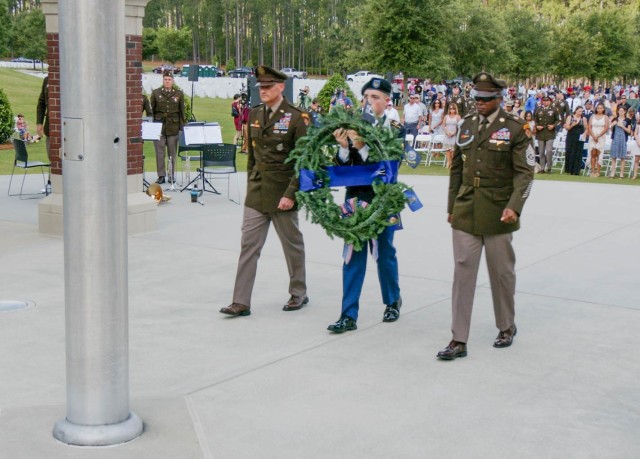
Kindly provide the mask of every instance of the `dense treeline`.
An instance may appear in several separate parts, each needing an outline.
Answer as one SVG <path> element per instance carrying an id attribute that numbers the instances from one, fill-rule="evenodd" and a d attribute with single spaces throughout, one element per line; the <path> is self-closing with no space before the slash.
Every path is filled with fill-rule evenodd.
<path id="1" fill-rule="evenodd" d="M 174 62 L 185 60 L 231 67 L 264 63 L 277 67 L 292 66 L 317 74 L 343 73 L 363 68 L 379 72 L 402 71 L 412 76 L 429 76 L 436 79 L 469 76 L 482 69 L 516 80 L 527 78 L 610 80 L 616 78 L 634 79 L 640 77 L 640 0 L 263 0 L 150 0 L 146 9 L 143 50 L 146 57 Z M 6 57 L 22 55 L 36 58 L 44 46 L 44 32 L 23 34 L 24 27 L 45 27 L 36 1 L 0 0 L 0 21 L 13 25 L 0 31 L 0 53 Z"/>

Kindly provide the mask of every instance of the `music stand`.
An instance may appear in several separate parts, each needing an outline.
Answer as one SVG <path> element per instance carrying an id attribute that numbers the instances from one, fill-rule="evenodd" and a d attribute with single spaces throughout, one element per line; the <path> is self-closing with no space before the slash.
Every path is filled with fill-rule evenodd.
<path id="1" fill-rule="evenodd" d="M 153 117 L 143 117 L 141 127 L 141 138 L 143 141 L 143 145 L 145 140 L 155 141 L 159 140 L 161 134 L 162 124 L 161 122 L 157 123 L 153 122 Z M 150 185 L 145 176 L 145 168 L 144 164 L 145 156 L 143 152 L 143 191 L 146 191 Z"/>
<path id="2" fill-rule="evenodd" d="M 205 145 L 222 144 L 222 138 L 219 123 L 208 123 L 200 122 L 198 123 L 191 123 L 185 127 L 184 133 L 185 145 L 185 149 L 197 145 L 199 151 L 201 152 L 200 157 L 200 166 L 198 169 L 198 174 L 186 185 L 180 191 L 190 188 L 195 182 L 202 181 L 201 193 L 208 192 L 220 195 L 220 193 L 205 176 L 204 167 L 204 157 L 202 150 Z"/>

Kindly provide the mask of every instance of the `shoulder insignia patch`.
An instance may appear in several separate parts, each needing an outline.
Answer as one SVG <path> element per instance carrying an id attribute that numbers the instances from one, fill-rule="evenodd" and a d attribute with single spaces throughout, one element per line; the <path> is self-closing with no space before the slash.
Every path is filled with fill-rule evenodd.
<path id="1" fill-rule="evenodd" d="M 390 126 L 394 128 L 398 129 L 402 128 L 402 126 L 399 122 L 395 120 L 391 120 L 390 122 Z"/>

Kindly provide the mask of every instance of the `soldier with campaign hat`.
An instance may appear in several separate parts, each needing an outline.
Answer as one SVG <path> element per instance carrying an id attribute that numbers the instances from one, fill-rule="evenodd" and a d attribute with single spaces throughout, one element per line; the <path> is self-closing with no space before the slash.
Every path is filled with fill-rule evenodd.
<path id="1" fill-rule="evenodd" d="M 537 108 L 534 115 L 536 130 L 536 138 L 538 142 L 538 148 L 540 160 L 541 173 L 551 173 L 553 150 L 553 144 L 556 134 L 556 125 L 561 122 L 561 117 L 556 108 L 551 105 L 551 100 L 549 95 L 542 96 L 542 105 Z"/>
<path id="2" fill-rule="evenodd" d="M 467 101 L 464 95 L 460 94 L 460 87 L 455 83 L 452 87 L 452 94 L 446 98 L 446 104 L 445 113 L 448 113 L 450 104 L 455 104 L 458 110 L 457 111 L 460 116 L 463 117 L 468 113 L 468 106 Z"/>
<path id="3" fill-rule="evenodd" d="M 265 65 L 259 65 L 256 72 L 260 97 L 263 103 L 253 108 L 249 113 L 247 174 L 248 178 L 242 228 L 241 252 L 239 258 L 232 303 L 221 309 L 221 313 L 233 316 L 248 316 L 251 312 L 251 298 L 257 270 L 257 263 L 272 222 L 282 245 L 288 269 L 290 298 L 283 306 L 283 311 L 297 311 L 310 301 L 307 296 L 304 240 L 299 228 L 298 214 L 295 195 L 299 187 L 293 163 L 285 163 L 297 140 L 306 135 L 310 119 L 309 114 L 287 101 L 283 94 L 287 75 Z"/>
<path id="4" fill-rule="evenodd" d="M 453 229 L 454 275 L 452 301 L 452 341 L 436 355 L 439 359 L 450 360 L 466 356 L 473 302 L 481 253 L 484 248 L 490 280 L 496 326 L 500 330 L 492 346 L 499 348 L 511 346 L 517 330 L 514 320 L 515 270 L 515 257 L 512 245 L 512 232 L 520 228 L 519 218 L 532 185 L 535 157 L 533 148 L 524 128 L 524 123 L 518 116 L 509 114 L 500 108 L 502 90 L 507 84 L 484 71 L 474 77 L 477 92 L 475 96 L 477 114 L 466 115 L 459 129 L 450 175 L 448 206 L 448 221 Z"/>
<path id="5" fill-rule="evenodd" d="M 327 327 L 330 332 L 339 333 L 357 329 L 357 322 L 359 310 L 359 300 L 365 276 L 369 245 L 377 247 L 377 261 L 378 276 L 385 308 L 383 315 L 383 322 L 394 322 L 399 319 L 402 302 L 400 292 L 397 255 L 393 242 L 396 226 L 388 226 L 379 235 L 376 241 L 369 241 L 358 252 L 351 247 L 345 247 L 345 260 L 343 266 L 343 293 L 340 319 Z M 384 129 L 394 129 L 399 137 L 404 138 L 404 130 L 398 122 L 386 119 L 384 112 L 387 104 L 391 99 L 392 86 L 386 79 L 372 78 L 362 87 L 362 94 L 373 115 L 372 123 Z M 366 164 L 369 156 L 369 149 L 356 130 L 338 128 L 332 133 L 340 147 L 335 161 L 342 166 L 358 166 Z M 347 186 L 345 197 L 346 202 L 371 203 L 375 195 L 372 185 Z"/>
<path id="6" fill-rule="evenodd" d="M 171 71 L 166 71 L 163 75 L 163 86 L 152 91 L 150 102 L 151 110 L 153 114 L 154 121 L 162 123 L 161 135 L 159 140 L 154 141 L 156 156 L 158 180 L 155 182 L 160 184 L 165 183 L 166 170 L 165 165 L 165 149 L 167 150 L 172 171 L 172 176 L 168 179 L 173 183 L 176 171 L 175 166 L 179 136 L 179 134 L 186 122 L 184 95 L 182 91 L 173 87 L 174 83 L 173 75 Z"/>

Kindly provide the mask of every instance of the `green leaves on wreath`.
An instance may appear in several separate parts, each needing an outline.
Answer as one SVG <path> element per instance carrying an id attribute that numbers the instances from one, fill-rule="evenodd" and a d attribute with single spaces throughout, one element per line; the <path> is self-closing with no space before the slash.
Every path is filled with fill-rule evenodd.
<path id="1" fill-rule="evenodd" d="M 335 165 L 335 159 L 338 149 L 333 133 L 337 128 L 354 129 L 369 147 L 368 162 L 377 162 L 389 160 L 401 160 L 404 154 L 403 143 L 394 130 L 378 126 L 374 126 L 361 119 L 359 113 L 350 113 L 341 108 L 336 108 L 323 118 L 322 127 L 310 127 L 307 136 L 299 139 L 287 162 L 294 161 L 297 175 L 304 169 L 314 171 L 319 178 L 323 179 L 324 187 L 306 192 L 300 191 L 295 195 L 299 206 L 306 210 L 306 216 L 311 222 L 322 226 L 330 238 L 337 236 L 343 239 L 345 243 L 354 245 L 355 250 L 361 250 L 366 241 L 374 239 L 388 226 L 395 224 L 388 219 L 402 210 L 407 200 L 403 192 L 409 187 L 401 183 L 384 183 L 377 181 L 372 184 L 375 194 L 371 203 L 366 207 L 357 207 L 351 216 L 343 217 L 340 207 L 334 203 L 334 195 L 327 180 L 326 167 Z"/>

